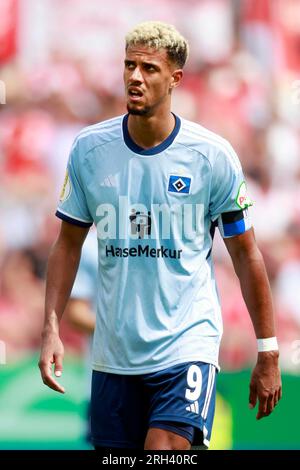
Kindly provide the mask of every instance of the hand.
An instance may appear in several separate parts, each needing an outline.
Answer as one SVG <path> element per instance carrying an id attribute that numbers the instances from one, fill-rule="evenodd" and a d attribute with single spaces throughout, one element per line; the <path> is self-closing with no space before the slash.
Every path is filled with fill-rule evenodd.
<path id="1" fill-rule="evenodd" d="M 54 372 L 57 377 L 60 377 L 62 373 L 63 367 L 62 365 L 64 353 L 64 348 L 58 334 L 53 332 L 49 333 L 44 332 L 42 336 L 42 345 L 40 358 L 39 362 L 39 366 L 43 382 L 47 386 L 56 391 L 61 393 L 65 393 L 65 389 L 52 377 L 52 363 L 55 367 Z"/>
<path id="2" fill-rule="evenodd" d="M 282 389 L 280 372 L 278 364 L 278 358 L 279 354 L 278 351 L 271 351 L 267 352 L 262 352 L 258 353 L 258 358 L 257 363 L 252 373 L 250 385 L 249 406 L 252 410 L 256 406 L 257 398 L 259 402 L 258 412 L 256 418 L 257 420 L 269 416 L 281 398 L 282 394 Z"/>

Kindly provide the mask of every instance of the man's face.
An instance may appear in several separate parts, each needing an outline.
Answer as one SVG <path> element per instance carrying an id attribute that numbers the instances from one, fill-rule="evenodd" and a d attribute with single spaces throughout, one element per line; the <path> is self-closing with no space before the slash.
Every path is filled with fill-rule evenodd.
<path id="1" fill-rule="evenodd" d="M 124 63 L 124 79 L 127 104 L 127 109 L 130 114 L 139 115 L 152 115 L 157 107 L 165 102 L 168 102 L 170 95 L 170 91 L 176 80 L 176 67 L 168 58 L 167 53 L 165 49 L 156 50 L 143 45 L 137 45 L 128 47 Z"/>

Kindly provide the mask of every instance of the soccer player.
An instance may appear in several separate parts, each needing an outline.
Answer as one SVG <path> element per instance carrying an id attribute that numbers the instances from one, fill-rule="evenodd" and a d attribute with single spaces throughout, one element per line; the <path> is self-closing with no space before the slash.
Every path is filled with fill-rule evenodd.
<path id="1" fill-rule="evenodd" d="M 64 389 L 51 374 L 53 362 L 57 378 L 62 374 L 63 346 L 59 336 L 59 321 L 63 313 L 77 269 L 82 244 L 91 225 L 96 224 L 98 243 L 98 304 L 92 363 L 93 371 L 91 400 L 92 436 L 94 447 L 120 447 L 154 449 L 190 449 L 192 445 L 209 445 L 213 420 L 219 345 L 222 333 L 221 315 L 211 256 L 214 227 L 219 228 L 233 262 L 258 340 L 258 358 L 251 378 L 249 404 L 254 408 L 258 400 L 257 420 L 271 413 L 281 396 L 281 383 L 270 289 L 262 257 L 256 245 L 248 214 L 249 200 L 241 167 L 237 156 L 227 141 L 197 124 L 188 121 L 170 112 L 173 89 L 180 84 L 188 52 L 188 43 L 173 26 L 158 22 L 146 22 L 138 25 L 126 36 L 126 53 L 124 65 L 124 79 L 128 113 L 85 129 L 76 138 L 72 148 L 57 215 L 62 221 L 60 234 L 50 254 L 47 277 L 46 308 L 41 355 L 39 366 L 44 383 L 62 394 Z"/>

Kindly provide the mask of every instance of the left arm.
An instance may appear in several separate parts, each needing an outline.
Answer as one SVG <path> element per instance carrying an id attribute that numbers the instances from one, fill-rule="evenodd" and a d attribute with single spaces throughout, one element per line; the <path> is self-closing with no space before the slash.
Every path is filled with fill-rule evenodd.
<path id="1" fill-rule="evenodd" d="M 240 282 L 243 297 L 250 315 L 257 339 L 275 337 L 274 317 L 271 293 L 270 287 L 264 263 L 262 256 L 256 244 L 253 229 L 251 229 L 242 234 L 229 238 L 223 239 L 233 262 L 234 268 Z M 270 414 L 281 397 L 281 383 L 280 372 L 278 364 L 279 352 L 275 351 L 259 352 L 256 365 L 252 373 L 250 388 L 249 404 L 250 408 L 254 408 L 258 398 L 259 404 L 259 408 L 256 418 L 260 419 Z"/>

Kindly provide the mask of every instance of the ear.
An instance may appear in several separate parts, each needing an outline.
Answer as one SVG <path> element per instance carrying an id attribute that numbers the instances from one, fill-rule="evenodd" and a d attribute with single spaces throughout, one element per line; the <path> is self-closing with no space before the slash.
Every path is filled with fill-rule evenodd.
<path id="1" fill-rule="evenodd" d="M 176 88 L 180 83 L 183 76 L 183 70 L 181 69 L 175 69 L 177 70 L 173 71 L 171 79 L 170 89 Z"/>

